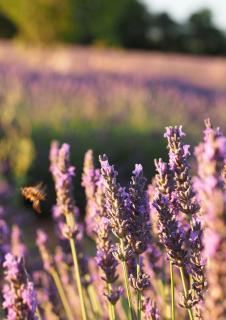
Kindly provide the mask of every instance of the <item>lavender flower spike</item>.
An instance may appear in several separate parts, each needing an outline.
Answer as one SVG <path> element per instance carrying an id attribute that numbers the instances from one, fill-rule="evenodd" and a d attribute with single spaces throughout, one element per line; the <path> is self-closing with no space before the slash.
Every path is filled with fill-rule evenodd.
<path id="1" fill-rule="evenodd" d="M 92 150 L 88 150 L 85 155 L 84 160 L 83 172 L 82 177 L 82 185 L 85 189 L 86 198 L 87 202 L 86 207 L 86 214 L 85 218 L 86 224 L 86 228 L 87 234 L 91 237 L 95 238 L 95 226 L 97 222 L 98 224 L 98 206 L 96 202 L 96 195 L 99 181 L 100 177 L 100 173 L 99 169 L 95 169 L 94 164 L 93 152 Z"/>
<path id="2" fill-rule="evenodd" d="M 70 146 L 65 143 L 57 150 L 57 145 L 52 145 L 53 150 L 51 149 L 50 155 L 50 159 L 52 162 L 50 167 L 55 183 L 55 187 L 57 195 L 57 204 L 58 208 L 62 214 L 66 215 L 70 213 L 72 214 L 76 214 L 76 209 L 74 199 L 73 197 L 72 180 L 75 174 L 75 168 L 70 165 Z"/>
<path id="3" fill-rule="evenodd" d="M 144 319 L 146 320 L 153 319 L 151 320 L 156 320 L 160 319 L 159 312 L 157 307 L 154 301 L 153 301 L 149 298 L 144 298 L 143 301 L 142 305 L 142 309 L 144 313 Z"/>
<path id="4" fill-rule="evenodd" d="M 0 265 L 1 267 L 4 260 L 4 256 L 5 256 L 8 251 L 9 253 L 10 247 L 9 234 L 9 230 L 8 226 L 5 221 L 4 219 L 0 218 Z M 0 208 L 1 210 L 1 206 Z"/>
<path id="5" fill-rule="evenodd" d="M 112 230 L 113 233 L 127 245 L 126 235 L 127 236 L 129 232 L 129 213 L 128 209 L 129 201 L 129 196 L 125 189 L 120 186 L 117 182 L 116 178 L 118 174 L 112 165 L 109 164 L 107 156 L 103 155 L 104 156 L 100 156 L 101 172 L 103 179 L 105 195 L 105 201 L 107 216 L 109 218 Z M 120 252 L 119 257 L 120 259 L 127 260 L 131 255 L 130 245 L 124 253 Z"/>
<path id="6" fill-rule="evenodd" d="M 37 233 L 36 244 L 38 247 L 43 263 L 44 268 L 46 271 L 51 273 L 51 272 L 54 267 L 54 261 L 47 247 L 48 237 L 46 233 L 43 230 L 39 229 L 38 228 Z"/>
<path id="7" fill-rule="evenodd" d="M 155 160 L 155 164 L 157 172 L 156 179 L 156 186 L 155 193 L 152 205 L 157 210 L 158 216 L 158 232 L 160 241 L 165 248 L 169 259 L 176 265 L 180 267 L 185 264 L 186 251 L 184 247 L 185 243 L 185 236 L 183 228 L 179 224 L 176 218 L 178 211 L 175 207 L 172 202 L 172 195 L 169 174 L 169 169 L 166 163 L 165 164 L 161 159 Z"/>
<path id="8" fill-rule="evenodd" d="M 189 174 L 190 168 L 188 162 L 188 158 L 190 154 L 189 150 L 190 146 L 183 143 L 182 138 L 186 135 L 182 130 L 182 126 L 176 126 L 174 127 L 167 127 L 164 136 L 168 140 L 169 158 L 169 165 L 172 172 L 174 183 L 175 194 L 174 195 L 177 201 L 178 206 L 180 211 L 190 216 L 195 213 L 199 211 L 199 206 L 195 198 L 195 194 L 192 187 L 191 178 Z"/>
<path id="9" fill-rule="evenodd" d="M 114 255 L 115 247 L 112 242 L 109 238 L 109 223 L 108 218 L 102 217 L 98 226 L 97 233 L 97 240 L 96 238 L 97 245 L 97 249 L 96 260 L 97 264 L 102 270 L 103 274 L 101 278 L 106 284 L 104 295 L 106 296 L 110 303 L 114 305 L 120 297 L 122 293 L 121 288 L 117 288 L 113 287 L 114 284 L 118 277 L 117 272 L 117 267 L 118 263 Z"/>
<path id="10" fill-rule="evenodd" d="M 202 226 L 198 215 L 200 207 L 194 193 L 190 172 L 190 167 L 188 161 L 190 154 L 189 150 L 190 146 L 183 143 L 183 138 L 185 134 L 182 130 L 182 126 L 167 127 L 165 135 L 166 139 L 167 137 L 169 153 L 169 165 L 173 182 L 173 191 L 174 205 L 178 208 L 180 215 L 179 217 L 183 224 L 184 229 L 187 230 L 187 254 L 186 261 L 187 259 L 186 268 L 192 279 L 192 287 L 189 291 L 188 296 L 185 303 L 186 307 L 191 307 L 203 299 L 203 294 L 206 286 L 205 275 L 204 271 L 205 267 L 204 261 L 202 257 Z M 187 215 L 188 219 L 184 218 L 181 213 Z"/>
<path id="11" fill-rule="evenodd" d="M 25 320 L 23 319 L 31 320 L 37 320 L 37 316 L 35 314 L 37 305 L 36 296 L 33 283 L 28 279 L 27 273 L 25 269 L 24 262 L 23 258 L 14 257 L 11 253 L 7 253 L 5 257 L 5 262 L 3 263 L 5 278 L 7 282 L 3 288 L 3 308 L 7 310 L 7 320 Z"/>
<path id="12" fill-rule="evenodd" d="M 128 243 L 130 244 L 134 252 L 138 255 L 142 254 L 146 250 L 151 239 L 151 226 L 149 212 L 149 206 L 148 197 L 147 193 L 145 189 L 146 180 L 143 175 L 143 169 L 140 164 L 136 164 L 133 173 L 130 184 L 129 192 L 131 211 L 129 221 L 129 232 L 127 236 Z"/>
<path id="13" fill-rule="evenodd" d="M 198 163 L 198 176 L 195 181 L 195 185 L 198 193 L 206 228 L 204 236 L 204 243 L 205 253 L 208 258 L 207 278 L 208 280 L 208 290 L 205 298 L 204 315 L 205 319 L 212 319 L 214 320 L 226 318 L 226 304 L 224 303 L 226 294 L 226 273 L 225 269 L 226 227 L 226 192 L 223 173 L 226 161 L 226 137 L 220 132 L 219 128 L 213 129 L 209 118 L 205 122 L 206 128 L 204 131 L 204 138 L 202 143 L 195 149 L 195 153 Z"/>

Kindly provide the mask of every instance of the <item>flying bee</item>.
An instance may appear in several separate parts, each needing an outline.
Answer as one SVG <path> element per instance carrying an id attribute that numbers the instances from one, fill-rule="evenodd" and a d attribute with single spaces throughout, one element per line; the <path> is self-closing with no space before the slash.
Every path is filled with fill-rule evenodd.
<path id="1" fill-rule="evenodd" d="M 21 193 L 23 197 L 31 202 L 32 202 L 33 208 L 36 212 L 41 213 L 41 211 L 40 202 L 45 200 L 46 199 L 46 195 L 45 191 L 46 187 L 44 186 L 42 182 L 34 186 L 25 187 L 21 188 Z"/>

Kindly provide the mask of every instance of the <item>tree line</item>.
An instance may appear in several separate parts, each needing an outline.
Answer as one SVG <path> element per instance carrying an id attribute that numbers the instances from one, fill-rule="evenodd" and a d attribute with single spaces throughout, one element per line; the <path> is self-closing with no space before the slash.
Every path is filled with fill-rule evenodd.
<path id="1" fill-rule="evenodd" d="M 214 24 L 212 14 L 209 9 L 203 9 L 191 14 L 183 23 L 176 22 L 167 12 L 155 13 L 148 9 L 143 3 L 138 0 L 122 0 L 118 1 L 100 0 L 37 0 L 33 1 L 23 0 L 9 0 L 0 2 L 0 38 L 17 38 L 27 42 L 38 44 L 48 44 L 57 42 L 70 43 L 77 43 L 87 45 L 97 45 L 141 49 L 188 53 L 195 54 L 226 55 L 226 34 Z"/>

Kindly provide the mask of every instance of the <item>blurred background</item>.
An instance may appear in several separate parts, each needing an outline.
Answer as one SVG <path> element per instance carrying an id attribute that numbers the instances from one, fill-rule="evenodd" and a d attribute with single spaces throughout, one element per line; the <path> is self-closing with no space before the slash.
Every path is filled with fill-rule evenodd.
<path id="1" fill-rule="evenodd" d="M 78 204 L 83 204 L 84 199 L 80 184 L 84 152 L 91 147 L 96 154 L 108 153 L 111 161 L 116 164 L 123 181 L 128 181 L 128 177 L 135 163 L 142 163 L 149 181 L 154 174 L 153 159 L 160 156 L 164 158 L 166 150 L 162 136 L 166 125 L 182 124 L 187 134 L 187 141 L 194 146 L 201 138 L 204 118 L 210 117 L 214 125 L 219 125 L 224 132 L 226 128 L 226 3 L 221 0 L 188 0 L 183 3 L 178 0 L 122 0 L 118 1 L 100 0 L 9 0 L 0 2 L 0 182 L 0 196 L 4 196 L 11 187 L 17 195 L 20 186 L 43 181 L 48 187 L 48 202 L 46 212 L 49 210 L 53 193 L 49 169 L 48 154 L 51 140 L 55 139 L 72 144 L 72 162 L 77 166 L 76 195 Z"/>

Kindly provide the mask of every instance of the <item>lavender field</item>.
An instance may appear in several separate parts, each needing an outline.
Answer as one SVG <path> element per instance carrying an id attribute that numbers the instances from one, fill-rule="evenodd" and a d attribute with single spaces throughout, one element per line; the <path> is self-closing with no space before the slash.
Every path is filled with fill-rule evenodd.
<path id="1" fill-rule="evenodd" d="M 27 48 L 1 42 L 0 49 L 0 253 L 1 272 L 0 317 L 8 320 L 100 319 L 121 320 L 190 319 L 226 319 L 225 291 L 226 217 L 225 169 L 226 165 L 226 60 L 222 58 L 193 57 L 171 54 L 128 52 L 120 50 L 74 47 L 58 47 L 50 49 Z"/>

